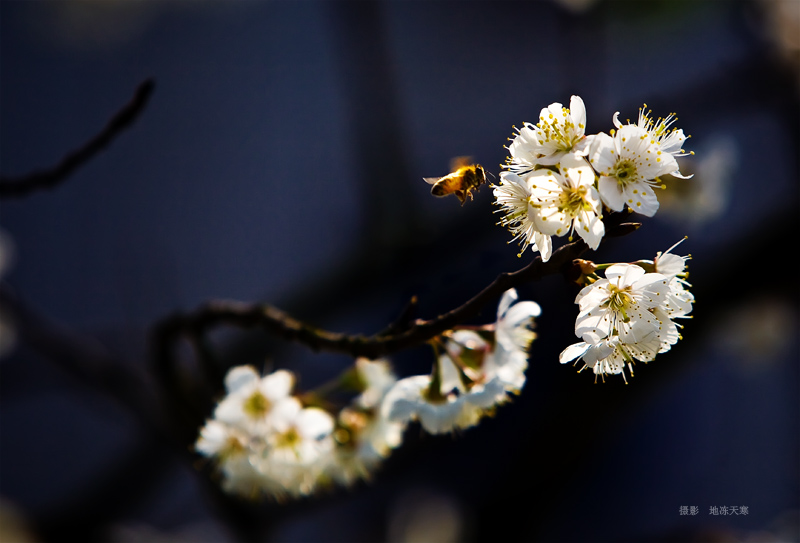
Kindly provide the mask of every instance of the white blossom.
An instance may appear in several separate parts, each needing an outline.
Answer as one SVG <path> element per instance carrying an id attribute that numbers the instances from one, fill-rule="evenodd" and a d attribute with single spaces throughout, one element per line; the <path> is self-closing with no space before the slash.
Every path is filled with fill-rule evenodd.
<path id="1" fill-rule="evenodd" d="M 684 238 L 664 252 L 659 252 L 653 262 L 655 271 L 669 278 L 669 290 L 665 307 L 670 319 L 685 317 L 691 312 L 694 301 L 694 296 L 688 289 L 692 285 L 685 280 L 688 275 L 686 271 L 686 263 L 692 256 L 677 256 L 670 252 L 686 238 Z"/>
<path id="2" fill-rule="evenodd" d="M 539 169 L 527 175 L 526 180 L 530 187 L 532 219 L 536 230 L 547 236 L 571 236 L 574 231 L 593 249 L 597 249 L 605 232 L 602 220 L 602 205 L 600 197 L 594 186 L 595 174 L 592 168 L 583 157 L 573 154 L 563 156 L 557 172 L 550 169 Z"/>
<path id="3" fill-rule="evenodd" d="M 506 166 L 511 171 L 519 174 L 531 171 L 537 165 L 555 165 L 569 152 L 585 153 L 585 136 L 586 113 L 584 104 L 580 96 L 571 96 L 569 109 L 558 103 L 553 103 L 541 110 L 538 124 L 525 123 L 508 147 L 511 156 Z"/>
<path id="4" fill-rule="evenodd" d="M 604 379 L 605 375 L 612 375 L 621 374 L 626 383 L 625 368 L 627 368 L 633 376 L 633 369 L 634 359 L 646 362 L 654 359 L 660 348 L 660 342 L 657 334 L 653 330 L 636 343 L 622 343 L 617 335 L 608 338 L 604 338 L 595 344 L 585 342 L 579 342 L 568 347 L 560 354 L 559 360 L 562 364 L 575 360 L 582 360 L 584 364 L 579 370 L 579 372 L 589 367 L 595 375 Z"/>
<path id="5" fill-rule="evenodd" d="M 327 474 L 337 482 L 348 485 L 359 479 L 368 479 L 371 474 L 390 453 L 401 444 L 406 423 L 391 421 L 386 418 L 381 408 L 386 394 L 396 383 L 396 379 L 387 360 L 370 360 L 360 357 L 356 362 L 356 371 L 364 386 L 362 393 L 353 400 L 352 407 L 346 407 L 340 411 L 334 436 L 336 443 L 333 462 L 327 467 Z"/>
<path id="6" fill-rule="evenodd" d="M 648 335 L 651 330 L 658 331 L 659 322 L 650 310 L 662 306 L 665 302 L 668 292 L 668 281 L 665 276 L 655 273 L 647 273 L 639 266 L 631 264 L 614 264 L 606 269 L 605 277 L 583 288 L 576 297 L 580 312 L 576 320 L 575 329 L 576 335 L 593 344 L 597 343 L 599 339 L 617 334 L 624 343 L 636 343 Z"/>
<path id="7" fill-rule="evenodd" d="M 452 393 L 444 395 L 434 390 L 432 395 L 432 377 L 427 375 L 418 375 L 399 380 L 393 388 L 388 392 L 383 408 L 383 416 L 393 422 L 404 423 L 414 420 L 418 420 L 426 431 L 433 434 L 449 432 L 457 428 L 464 428 L 475 424 L 478 420 L 467 414 L 461 414 L 465 405 L 462 396 Z"/>
<path id="8" fill-rule="evenodd" d="M 525 372 L 528 366 L 529 346 L 536 337 L 536 333 L 532 330 L 534 318 L 540 316 L 541 308 L 536 302 L 530 301 L 518 302 L 518 295 L 515 289 L 509 289 L 503 295 L 498 306 L 494 347 L 484 361 L 482 370 L 489 380 L 496 378 L 504 387 L 509 392 L 519 393 L 526 381 Z"/>
<path id="9" fill-rule="evenodd" d="M 349 486 L 359 479 L 369 479 L 372 473 L 391 452 L 401 444 L 406 423 L 390 421 L 377 409 L 373 411 L 365 411 L 355 408 L 345 408 L 340 411 L 338 423 L 334 435 L 337 443 L 334 453 L 334 461 L 328 466 L 327 473 L 334 481 Z"/>
<path id="10" fill-rule="evenodd" d="M 402 379 L 388 392 L 383 405 L 384 415 L 390 421 L 402 423 L 417 419 L 426 431 L 433 434 L 444 433 L 473 426 L 478 423 L 489 408 L 505 398 L 505 392 L 498 380 L 490 384 L 472 383 L 468 388 L 461 373 L 448 354 L 438 358 L 433 375 L 415 376 Z"/>
<path id="11" fill-rule="evenodd" d="M 666 302 L 663 307 L 670 319 L 685 317 L 691 312 L 695 296 L 688 290 L 692 285 L 685 280 L 689 275 L 686 270 L 687 262 L 692 256 L 680 256 L 670 252 L 687 238 L 683 238 L 664 252 L 658 252 L 654 260 L 644 260 L 640 262 L 643 266 L 665 276 L 669 281 L 669 289 Z"/>
<path id="12" fill-rule="evenodd" d="M 227 394 L 216 407 L 213 418 L 206 422 L 195 445 L 197 452 L 214 460 L 223 478 L 222 486 L 227 491 L 249 497 L 266 494 L 279 499 L 289 496 L 298 496 L 312 493 L 321 481 L 325 468 L 333 459 L 333 418 L 327 411 L 314 407 L 304 407 L 298 398 L 291 395 L 295 377 L 289 372 L 282 369 L 262 378 L 251 365 L 231 368 L 225 379 Z"/>
<path id="13" fill-rule="evenodd" d="M 498 306 L 497 321 L 492 325 L 476 330 L 457 330 L 448 335 L 444 343 L 445 353 L 439 356 L 432 375 L 414 376 L 398 381 L 387 394 L 382 409 L 388 420 L 399 422 L 418 420 L 428 433 L 442 433 L 472 426 L 497 406 L 509 400 L 509 393 L 518 393 L 524 384 L 529 345 L 536 335 L 531 329 L 533 320 L 541 311 L 537 303 L 529 301 L 516 303 L 518 295 L 513 288 L 504 293 Z M 487 334 L 493 334 L 492 342 L 483 337 Z"/>
<path id="14" fill-rule="evenodd" d="M 498 305 L 496 322 L 484 328 L 481 333 L 471 330 L 458 330 L 449 335 L 445 344 L 446 350 L 451 359 L 461 366 L 464 372 L 473 383 L 483 383 L 486 389 L 481 391 L 483 398 L 498 385 L 504 392 L 519 393 L 525 382 L 525 372 L 528 366 L 529 347 L 537 334 L 533 331 L 534 319 L 541 314 L 541 308 L 536 302 L 530 301 L 519 302 L 516 290 L 512 288 L 504 292 Z M 494 403 L 502 403 L 507 398 L 501 391 Z M 489 335 L 492 331 L 494 336 L 487 340 L 480 334 Z M 470 391 L 475 392 L 474 387 Z"/>
<path id="15" fill-rule="evenodd" d="M 376 407 L 382 400 L 386 393 L 394 384 L 397 380 L 388 362 L 382 359 L 376 360 L 371 360 L 364 358 L 358 358 L 355 363 L 357 372 L 360 379 L 364 385 L 364 389 L 354 402 L 361 407 L 368 409 Z"/>
<path id="16" fill-rule="evenodd" d="M 256 443 L 250 435 L 242 429 L 214 420 L 210 420 L 201 428 L 200 436 L 195 446 L 195 450 L 204 456 L 215 459 L 219 470 L 222 475 L 222 486 L 225 491 L 249 497 L 256 497 L 263 485 L 261 475 L 250 461 L 255 449 L 260 449 L 263 443 Z"/>
<path id="17" fill-rule="evenodd" d="M 471 382 L 467 387 L 461 372 L 455 365 L 449 355 L 441 355 L 438 360 L 433 375 L 419 375 L 401 379 L 387 394 L 382 407 L 384 417 L 391 422 L 405 423 L 416 419 L 428 433 L 432 434 L 445 433 L 474 426 L 496 405 L 507 400 L 506 388 L 499 378 L 491 378 L 485 382 Z"/>
<path id="18" fill-rule="evenodd" d="M 599 175 L 598 190 L 604 204 L 614 211 L 622 211 L 625 206 L 636 212 L 648 216 L 653 216 L 658 208 L 658 201 L 652 187 L 659 184 L 657 177 L 678 171 L 678 165 L 672 154 L 661 150 L 651 142 L 651 137 L 647 130 L 636 125 L 625 125 L 620 127 L 612 137 L 604 133 L 597 134 L 592 140 L 588 154 L 589 161 Z"/>
<path id="19" fill-rule="evenodd" d="M 496 211 L 504 214 L 498 224 L 507 228 L 513 235 L 512 241 L 519 241 L 522 245 L 519 257 L 530 246 L 534 252 L 540 252 L 542 260 L 546 262 L 552 254 L 552 242 L 551 237 L 540 232 L 534 222 L 535 211 L 533 207 L 533 198 L 529 184 L 527 180 L 512 172 L 501 172 L 500 177 L 500 185 L 495 185 L 493 192 L 496 204 L 502 207 Z"/>
<path id="20" fill-rule="evenodd" d="M 495 328 L 495 336 L 498 343 L 508 350 L 526 352 L 530 344 L 537 335 L 531 329 L 533 319 L 541 315 L 541 307 L 535 301 L 518 301 L 519 296 L 514 288 L 504 291 L 498 306 Z"/>
<path id="21" fill-rule="evenodd" d="M 688 258 L 671 254 L 676 245 L 664 252 L 659 252 L 654 261 L 641 261 L 637 264 L 615 264 L 607 267 L 605 277 L 583 288 L 576 298 L 580 311 L 576 321 L 576 335 L 583 340 L 569 346 L 559 356 L 561 363 L 582 359 L 584 365 L 580 370 L 591 368 L 596 375 L 621 374 L 625 379 L 625 367 L 632 373 L 634 361 L 650 362 L 660 353 L 667 352 L 680 338 L 679 327 L 672 318 L 687 316 L 694 298 L 687 288 L 685 265 Z"/>
<path id="22" fill-rule="evenodd" d="M 293 496 L 308 495 L 316 489 L 327 466 L 332 459 L 334 443 L 332 436 L 334 421 L 330 414 L 319 408 L 311 407 L 301 408 L 298 403 L 285 402 L 278 407 L 272 420 L 273 428 L 266 436 L 266 446 L 263 450 L 261 456 L 254 461 L 259 472 L 265 479 L 264 491 L 274 493 L 279 499 L 284 493 Z"/>
<path id="23" fill-rule="evenodd" d="M 678 119 L 673 112 L 665 118 L 654 119 L 650 116 L 652 111 L 646 110 L 646 104 L 639 111 L 639 117 L 637 122 L 637 126 L 647 131 L 650 138 L 650 143 L 658 148 L 662 152 L 670 154 L 675 157 L 686 156 L 690 154 L 682 149 L 683 145 L 688 138 L 684 133 L 682 129 L 675 128 L 670 126 Z M 693 176 L 683 176 L 677 169 L 670 174 L 676 177 L 687 179 Z M 622 125 L 618 119 L 619 111 L 614 116 L 613 120 L 615 127 L 620 128 Z"/>
<path id="24" fill-rule="evenodd" d="M 686 262 L 692 257 L 688 256 L 680 256 L 670 252 L 686 238 L 684 238 L 663 252 L 659 252 L 652 263 L 654 271 L 663 275 L 668 279 L 668 290 L 665 302 L 662 306 L 651 311 L 661 324 L 663 330 L 661 347 L 659 352 L 665 352 L 680 339 L 679 325 L 672 320 L 678 318 L 688 318 L 694 302 L 694 295 L 688 290 L 691 286 L 687 281 Z"/>
<path id="25" fill-rule="evenodd" d="M 239 366 L 231 369 L 226 376 L 225 385 L 228 393 L 215 409 L 214 418 L 225 423 L 241 427 L 255 433 L 264 432 L 271 426 L 274 409 L 282 403 L 286 402 L 300 404 L 297 400 L 290 395 L 294 382 L 294 376 L 286 370 L 280 370 L 264 377 L 260 376 L 252 366 Z"/>
<path id="26" fill-rule="evenodd" d="M 267 456 L 283 461 L 302 464 L 309 464 L 318 460 L 329 446 L 325 441 L 330 435 L 333 429 L 334 420 L 327 411 L 314 407 L 302 408 L 298 402 L 284 402 L 277 408 L 273 421 L 273 428 L 267 435 L 267 442 L 269 450 Z"/>

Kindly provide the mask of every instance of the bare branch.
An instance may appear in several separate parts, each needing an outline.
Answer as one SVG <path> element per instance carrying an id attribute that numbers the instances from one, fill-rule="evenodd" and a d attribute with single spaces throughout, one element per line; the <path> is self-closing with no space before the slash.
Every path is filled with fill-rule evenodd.
<path id="1" fill-rule="evenodd" d="M 210 328 L 221 325 L 229 325 L 247 328 L 262 328 L 287 340 L 299 342 L 313 350 L 344 353 L 357 357 L 374 358 L 421 344 L 465 321 L 477 315 L 484 306 L 498 298 L 508 289 L 561 272 L 562 268 L 589 249 L 583 241 L 579 240 L 564 246 L 555 251 L 548 262 L 544 262 L 538 257 L 527 266 L 515 272 L 502 274 L 475 296 L 459 307 L 430 320 L 415 320 L 410 326 L 395 334 L 380 333 L 374 336 L 350 335 L 323 330 L 298 320 L 270 304 L 251 304 L 229 300 L 209 301 L 190 314 L 176 314 L 161 321 L 156 327 L 155 343 L 158 349 L 157 357 L 162 359 L 170 357 L 171 346 L 174 340 L 186 333 L 202 335 Z"/>
<path id="2" fill-rule="evenodd" d="M 496 300 L 507 290 L 550 275 L 562 274 L 566 277 L 570 274 L 573 261 L 590 248 L 580 239 L 556 249 L 546 263 L 539 256 L 519 271 L 500 274 L 496 279 L 464 304 L 431 320 L 418 319 L 401 328 L 390 327 L 372 336 L 351 335 L 323 330 L 299 320 L 272 305 L 259 303 L 253 304 L 230 300 L 219 300 L 207 302 L 191 313 L 177 313 L 155 324 L 153 341 L 155 368 L 167 382 L 171 382 L 174 343 L 182 336 L 203 337 L 210 328 L 223 325 L 247 328 L 261 328 L 289 341 L 299 342 L 312 350 L 349 354 L 354 357 L 376 358 L 422 344 L 433 338 L 478 315 L 483 307 Z M 624 235 L 638 229 L 638 224 L 625 222 L 630 212 L 611 213 L 605 220 L 606 232 L 609 236 Z"/>
<path id="3" fill-rule="evenodd" d="M 45 170 L 36 171 L 20 177 L 0 177 L 0 198 L 22 197 L 37 190 L 52 189 L 100 152 L 118 135 L 133 123 L 145 107 L 154 88 L 154 83 L 153 79 L 147 79 L 139 85 L 131 101 L 116 113 L 107 124 L 103 130 L 81 147 L 65 156 L 55 167 Z"/>

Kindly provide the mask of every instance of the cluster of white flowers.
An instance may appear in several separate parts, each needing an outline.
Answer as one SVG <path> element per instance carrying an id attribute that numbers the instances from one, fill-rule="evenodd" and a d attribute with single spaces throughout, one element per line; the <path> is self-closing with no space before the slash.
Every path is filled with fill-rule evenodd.
<path id="1" fill-rule="evenodd" d="M 286 495 L 304 495 L 313 491 L 323 467 L 323 462 L 331 453 L 334 447 L 333 436 L 334 420 L 327 411 L 312 407 L 303 407 L 299 399 L 291 394 L 294 383 L 294 375 L 282 369 L 262 378 L 251 365 L 231 368 L 225 379 L 227 394 L 215 409 L 214 416 L 202 429 L 195 448 L 199 453 L 216 459 L 224 478 L 223 486 L 227 491 L 255 497 L 261 490 L 280 498 Z"/>
<path id="2" fill-rule="evenodd" d="M 569 109 L 556 102 L 541 110 L 538 124 L 525 123 L 508 147 L 510 156 L 500 177 L 500 184 L 494 187 L 495 202 L 503 216 L 499 224 L 507 227 L 522 245 L 521 255 L 528 246 L 540 253 L 543 261 L 548 261 L 552 253 L 552 237 L 577 234 L 593 249 L 597 249 L 605 232 L 602 220 L 604 208 L 620 212 L 626 207 L 645 216 L 653 216 L 658 208 L 658 201 L 652 187 L 661 185 L 659 177 L 667 174 L 682 178 L 676 158 L 685 155 L 682 146 L 687 138 L 681 129 L 672 128 L 675 116 L 655 120 L 642 108 L 637 124 L 620 124 L 617 113 L 612 117 L 615 128 L 610 135 L 602 132 L 591 135 L 585 134 L 586 112 L 582 98 L 572 95 Z"/>
<path id="3" fill-rule="evenodd" d="M 359 479 L 366 479 L 402 440 L 403 432 L 410 421 L 417 419 L 428 433 L 440 433 L 473 426 L 497 405 L 507 401 L 509 393 L 518 393 L 524 384 L 529 345 L 536 335 L 531 329 L 533 320 L 541 311 L 535 302 L 517 302 L 517 293 L 510 289 L 501 298 L 496 323 L 471 330 L 466 329 L 447 332 L 439 341 L 444 351 L 437 359 L 430 375 L 419 375 L 397 380 L 386 360 L 356 359 L 355 373 L 359 394 L 335 415 L 327 408 L 306 406 L 293 394 L 294 374 L 282 369 L 262 378 L 251 365 L 232 368 L 225 379 L 226 394 L 201 430 L 195 449 L 201 454 L 214 459 L 223 478 L 222 486 L 227 491 L 249 497 L 265 494 L 279 499 L 309 495 L 320 487 L 333 482 L 348 485 Z"/>
<path id="4" fill-rule="evenodd" d="M 263 493 L 279 499 L 308 495 L 331 480 L 348 485 L 360 477 L 367 478 L 371 470 L 401 442 L 403 426 L 386 420 L 380 416 L 379 408 L 386 391 L 396 381 L 385 361 L 357 359 L 355 369 L 362 391 L 349 406 L 341 409 L 337 419 L 327 410 L 319 407 L 304 407 L 298 397 L 291 395 L 295 375 L 285 370 L 279 370 L 262 378 L 251 365 L 231 368 L 225 379 L 227 393 L 201 431 L 196 446 L 197 452 L 215 460 L 223 477 L 223 489 L 248 497 L 257 497 Z"/>
<path id="5" fill-rule="evenodd" d="M 675 246 L 660 254 L 653 261 L 641 261 L 635 264 L 612 264 L 605 269 L 605 278 L 598 279 L 581 290 L 575 300 L 580 310 L 575 326 L 575 334 L 583 340 L 566 348 L 559 357 L 562 364 L 579 358 L 585 364 L 580 370 L 591 368 L 596 375 L 621 374 L 625 380 L 625 367 L 631 372 L 635 361 L 649 362 L 655 359 L 656 355 L 669 350 L 680 338 L 679 327 L 672 319 L 687 317 L 691 311 L 694 297 L 687 288 L 686 256 L 678 256 L 671 253 Z"/>
<path id="6" fill-rule="evenodd" d="M 540 314 L 540 307 L 533 301 L 514 303 L 517 299 L 516 291 L 512 289 L 504 294 L 499 304 L 496 324 L 483 330 L 461 329 L 448 334 L 443 343 L 443 352 L 438 356 L 431 375 L 417 375 L 400 380 L 388 393 L 382 411 L 389 420 L 405 423 L 410 420 L 418 420 L 426 431 L 436 434 L 473 426 L 485 415 L 492 412 L 495 406 L 508 401 L 508 393 L 519 393 L 525 381 L 529 345 L 536 336 L 532 329 L 533 318 Z"/>

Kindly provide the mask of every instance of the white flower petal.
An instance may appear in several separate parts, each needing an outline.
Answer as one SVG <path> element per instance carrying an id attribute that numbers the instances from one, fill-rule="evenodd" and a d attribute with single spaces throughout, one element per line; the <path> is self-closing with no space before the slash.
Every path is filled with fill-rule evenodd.
<path id="1" fill-rule="evenodd" d="M 622 211 L 625 205 L 624 196 L 618 185 L 616 178 L 605 176 L 601 176 L 598 182 L 598 190 L 601 200 L 607 207 L 613 211 Z"/>
<path id="2" fill-rule="evenodd" d="M 513 303 L 518 300 L 518 296 L 517 292 L 514 288 L 510 288 L 504 292 L 498 305 L 497 316 L 497 320 L 501 320 Z"/>
<path id="3" fill-rule="evenodd" d="M 466 390 L 462 382 L 458 371 L 454 363 L 448 355 L 443 355 L 438 358 L 440 381 L 440 390 L 442 395 L 446 395 L 455 390 L 462 391 Z"/>
<path id="4" fill-rule="evenodd" d="M 430 376 L 426 375 L 419 375 L 398 380 L 395 384 L 387 393 L 382 403 L 381 410 L 381 415 L 391 422 L 397 422 L 402 423 L 407 422 L 415 417 L 419 404 L 425 400 L 422 397 L 423 391 L 430 386 Z"/>
<path id="5" fill-rule="evenodd" d="M 366 409 L 371 409 L 377 406 L 382 400 L 387 391 L 392 387 L 397 380 L 388 361 L 382 359 L 374 360 L 369 360 L 365 358 L 360 358 L 356 360 L 356 369 L 361 379 L 365 384 L 365 388 L 361 394 L 355 400 L 357 404 Z"/>
<path id="6" fill-rule="evenodd" d="M 534 235 L 535 244 L 538 249 L 540 253 L 541 258 L 543 262 L 547 262 L 552 255 L 553 248 L 552 243 L 552 238 L 548 235 L 546 235 L 540 232 L 535 232 Z"/>
<path id="7" fill-rule="evenodd" d="M 331 415 L 326 411 L 322 409 L 313 407 L 308 407 L 303 409 L 298 413 L 296 418 L 298 431 L 303 437 L 310 439 L 319 439 L 331 433 L 334 426 L 334 421 Z"/>
<path id="8" fill-rule="evenodd" d="M 591 346 L 584 342 L 580 342 L 571 345 L 566 348 L 559 356 L 559 360 L 561 364 L 567 363 L 578 358 L 583 356 L 590 347 Z"/>
<path id="9" fill-rule="evenodd" d="M 635 212 L 646 216 L 651 217 L 656 213 L 659 207 L 659 203 L 653 189 L 648 185 L 642 182 L 638 182 L 627 185 L 623 191 L 623 198 L 626 205 Z"/>
<path id="10" fill-rule="evenodd" d="M 262 378 L 260 388 L 265 397 L 273 401 L 289 396 L 294 385 L 294 376 L 291 372 L 284 370 L 279 370 Z"/>
<path id="11" fill-rule="evenodd" d="M 610 176 L 618 159 L 618 153 L 613 138 L 605 133 L 602 132 L 595 135 L 592 140 L 587 156 L 594 169 L 602 176 Z"/>
<path id="12" fill-rule="evenodd" d="M 225 378 L 225 386 L 228 393 L 233 393 L 245 387 L 253 385 L 260 380 L 260 376 L 253 366 L 240 366 L 232 368 L 229 370 Z"/>
<path id="13" fill-rule="evenodd" d="M 583 135 L 585 131 L 586 121 L 586 114 L 585 105 L 580 96 L 572 95 L 570 101 L 570 114 L 575 127 L 576 134 Z"/>
<path id="14" fill-rule="evenodd" d="M 603 223 L 597 215 L 586 212 L 582 212 L 577 219 L 577 226 L 576 230 L 580 236 L 592 250 L 597 250 L 605 232 Z"/>
<path id="15" fill-rule="evenodd" d="M 618 279 L 620 280 L 618 286 L 625 287 L 633 284 L 646 274 L 645 270 L 639 266 L 633 264 L 623 263 L 619 263 L 608 267 L 605 272 L 605 276 L 611 283 Z"/>

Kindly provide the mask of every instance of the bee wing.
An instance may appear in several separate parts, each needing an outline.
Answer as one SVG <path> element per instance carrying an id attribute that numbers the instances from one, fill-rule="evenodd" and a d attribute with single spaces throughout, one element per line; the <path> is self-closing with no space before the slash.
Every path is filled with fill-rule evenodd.
<path id="1" fill-rule="evenodd" d="M 428 178 L 423 178 L 423 180 L 429 184 L 434 184 L 438 182 L 443 177 L 430 177 Z"/>
<path id="2" fill-rule="evenodd" d="M 454 172 L 463 167 L 471 165 L 473 162 L 473 157 L 469 156 L 458 156 L 451 159 L 450 166 L 450 171 Z"/>

